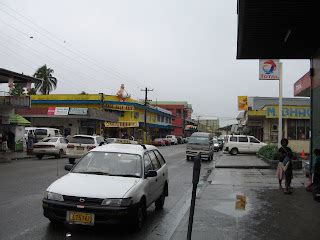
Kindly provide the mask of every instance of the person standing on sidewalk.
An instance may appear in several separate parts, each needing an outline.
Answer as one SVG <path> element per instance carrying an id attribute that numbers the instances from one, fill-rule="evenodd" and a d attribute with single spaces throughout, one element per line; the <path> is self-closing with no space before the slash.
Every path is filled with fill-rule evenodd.
<path id="1" fill-rule="evenodd" d="M 278 158 L 279 162 L 283 162 L 284 167 L 285 166 L 284 170 L 285 180 L 285 188 L 284 193 L 286 194 L 290 194 L 292 193 L 291 188 L 291 182 L 293 177 L 292 166 L 292 158 L 293 156 L 292 151 L 288 146 L 289 141 L 285 138 L 284 137 L 281 141 L 281 146 L 278 150 Z"/>

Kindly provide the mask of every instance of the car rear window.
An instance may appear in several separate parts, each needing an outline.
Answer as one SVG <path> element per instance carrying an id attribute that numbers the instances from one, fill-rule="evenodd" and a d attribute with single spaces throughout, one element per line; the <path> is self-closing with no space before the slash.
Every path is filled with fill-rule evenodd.
<path id="1" fill-rule="evenodd" d="M 239 137 L 239 142 L 248 142 L 248 138 L 246 137 Z"/>
<path id="2" fill-rule="evenodd" d="M 47 135 L 47 130 L 45 129 L 36 129 L 35 131 L 35 135 Z"/>
<path id="3" fill-rule="evenodd" d="M 69 142 L 69 143 L 73 143 L 88 144 L 94 144 L 95 142 L 93 138 L 92 137 L 78 136 L 74 136 L 76 137 L 72 137 L 70 141 Z"/>

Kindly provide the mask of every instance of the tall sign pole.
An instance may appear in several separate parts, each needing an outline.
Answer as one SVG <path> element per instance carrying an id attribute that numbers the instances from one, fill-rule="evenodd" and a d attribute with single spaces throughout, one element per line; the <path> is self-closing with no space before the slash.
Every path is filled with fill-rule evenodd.
<path id="1" fill-rule="evenodd" d="M 283 79 L 282 74 L 282 63 L 277 59 L 260 59 L 259 62 L 259 80 L 279 80 L 279 105 L 278 120 L 279 118 L 278 127 L 278 147 L 282 146 L 281 145 L 282 133 L 283 133 L 282 128 L 283 130 L 282 121 L 282 83 Z"/>
<path id="2" fill-rule="evenodd" d="M 283 94 L 283 75 L 282 68 L 282 64 L 280 61 L 279 66 L 280 70 L 279 87 L 279 112 L 278 117 L 279 115 L 278 132 L 278 148 L 282 147 L 281 146 L 281 141 L 283 137 L 283 121 L 282 112 L 283 100 L 282 102 Z"/>

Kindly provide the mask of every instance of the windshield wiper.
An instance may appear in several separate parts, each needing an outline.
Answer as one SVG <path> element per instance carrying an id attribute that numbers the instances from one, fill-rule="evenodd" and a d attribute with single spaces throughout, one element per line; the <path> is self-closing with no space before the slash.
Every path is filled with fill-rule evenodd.
<path id="1" fill-rule="evenodd" d="M 100 171 L 91 171 L 85 172 L 87 171 L 83 171 L 81 172 L 73 172 L 76 173 L 87 174 L 102 175 L 111 175 L 109 173 Z"/>
<path id="2" fill-rule="evenodd" d="M 110 174 L 110 176 L 114 176 L 127 177 L 131 177 L 140 178 L 140 176 L 132 174 Z"/>

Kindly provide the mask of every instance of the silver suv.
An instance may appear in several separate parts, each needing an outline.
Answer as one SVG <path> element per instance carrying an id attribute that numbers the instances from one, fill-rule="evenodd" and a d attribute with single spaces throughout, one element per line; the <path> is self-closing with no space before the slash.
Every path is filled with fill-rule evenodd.
<path id="1" fill-rule="evenodd" d="M 205 158 L 210 161 L 213 160 L 214 150 L 213 141 L 212 137 L 209 133 L 201 132 L 196 132 L 191 135 L 188 141 L 186 152 L 186 156 L 187 160 L 198 155 L 200 153 L 202 158 Z"/>

